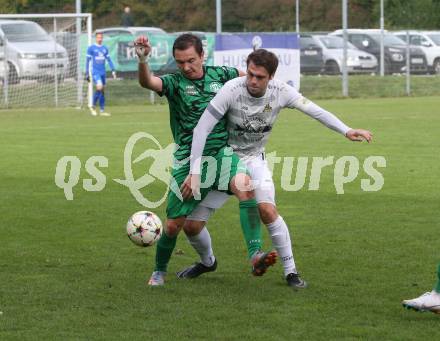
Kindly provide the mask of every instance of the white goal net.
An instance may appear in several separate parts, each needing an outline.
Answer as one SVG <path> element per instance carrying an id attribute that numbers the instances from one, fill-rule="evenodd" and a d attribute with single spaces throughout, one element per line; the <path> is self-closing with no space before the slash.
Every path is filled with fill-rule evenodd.
<path id="1" fill-rule="evenodd" d="M 87 104 L 88 86 L 84 79 L 86 49 L 91 44 L 92 24 L 90 14 L 27 14 L 25 15 L 0 15 L 0 108 L 41 107 L 62 107 L 71 106 L 78 107 Z"/>

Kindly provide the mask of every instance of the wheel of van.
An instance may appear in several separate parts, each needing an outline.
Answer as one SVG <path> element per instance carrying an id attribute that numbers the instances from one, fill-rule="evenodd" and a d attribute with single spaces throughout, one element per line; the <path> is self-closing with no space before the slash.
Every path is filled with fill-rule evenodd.
<path id="1" fill-rule="evenodd" d="M 325 72 L 326 74 L 335 75 L 340 74 L 340 71 L 339 66 L 336 61 L 331 60 L 331 61 L 326 62 L 325 68 Z"/>
<path id="2" fill-rule="evenodd" d="M 438 58 L 434 61 L 433 66 L 433 71 L 435 75 L 440 75 L 440 58 Z"/>
<path id="3" fill-rule="evenodd" d="M 18 74 L 15 67 L 12 63 L 8 62 L 8 69 L 9 67 L 8 76 L 8 83 L 11 84 L 18 84 L 20 81 L 18 75 Z"/>

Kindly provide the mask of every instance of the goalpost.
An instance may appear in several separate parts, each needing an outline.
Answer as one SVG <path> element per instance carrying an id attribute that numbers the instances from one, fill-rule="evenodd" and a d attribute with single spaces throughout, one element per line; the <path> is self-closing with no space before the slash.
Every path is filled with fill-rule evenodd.
<path id="1" fill-rule="evenodd" d="M 92 86 L 86 82 L 84 77 L 87 47 L 92 44 L 92 15 L 88 13 L 76 14 L 0 14 L 0 109 L 9 108 L 32 107 L 81 107 L 88 104 L 91 97 Z"/>

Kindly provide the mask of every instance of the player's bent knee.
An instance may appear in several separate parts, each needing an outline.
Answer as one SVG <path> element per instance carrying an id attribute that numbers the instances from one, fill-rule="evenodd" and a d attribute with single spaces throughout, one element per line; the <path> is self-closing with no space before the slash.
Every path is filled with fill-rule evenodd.
<path id="1" fill-rule="evenodd" d="M 250 177 L 246 174 L 236 174 L 231 180 L 230 184 L 230 188 L 231 192 L 235 194 L 240 201 L 253 199 L 255 197 L 252 186 Z"/>
<path id="2" fill-rule="evenodd" d="M 166 223 L 165 230 L 167 236 L 169 237 L 173 237 L 177 236 L 181 229 L 183 225 L 183 221 L 182 221 L 179 219 L 168 219 Z"/>
<path id="3" fill-rule="evenodd" d="M 258 206 L 260 217 L 264 224 L 268 224 L 272 223 L 277 219 L 279 215 L 276 208 L 273 204 L 267 203 L 259 203 Z"/>
<path id="4" fill-rule="evenodd" d="M 96 88 L 98 91 L 102 91 L 104 87 L 103 86 L 102 84 L 98 84 L 97 83 Z"/>
<path id="5" fill-rule="evenodd" d="M 187 219 L 183 227 L 184 231 L 187 236 L 194 236 L 198 235 L 205 225 L 205 222 L 203 221 L 199 221 L 189 220 Z"/>

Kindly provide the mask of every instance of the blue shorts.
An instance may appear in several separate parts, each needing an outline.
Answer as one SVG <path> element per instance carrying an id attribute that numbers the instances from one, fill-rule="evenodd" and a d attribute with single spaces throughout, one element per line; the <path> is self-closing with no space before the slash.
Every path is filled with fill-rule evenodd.
<path id="1" fill-rule="evenodd" d="M 97 85 L 105 85 L 106 83 L 106 75 L 104 74 L 92 74 L 93 82 Z"/>

